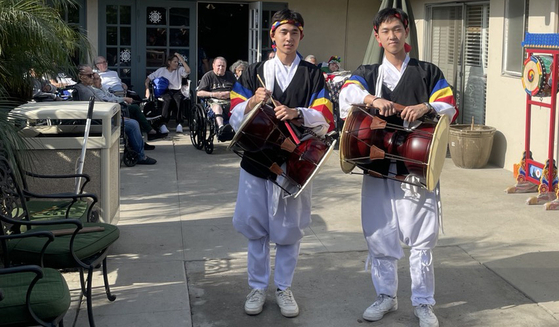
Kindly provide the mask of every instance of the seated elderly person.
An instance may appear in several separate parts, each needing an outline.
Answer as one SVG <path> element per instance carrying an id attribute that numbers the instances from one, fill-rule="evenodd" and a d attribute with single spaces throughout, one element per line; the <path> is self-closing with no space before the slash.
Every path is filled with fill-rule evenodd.
<path id="1" fill-rule="evenodd" d="M 321 71 L 324 73 L 332 73 L 340 70 L 341 57 L 337 56 L 331 56 L 326 65 L 323 64 L 321 67 Z"/>
<path id="2" fill-rule="evenodd" d="M 230 71 L 234 74 L 237 79 L 239 79 L 243 72 L 248 66 L 248 61 L 238 60 L 230 66 Z"/>
<path id="3" fill-rule="evenodd" d="M 166 125 L 170 119 L 170 106 L 173 100 L 176 105 L 176 121 L 177 125 L 175 131 L 182 134 L 183 130 L 182 124 L 183 120 L 181 109 L 181 102 L 183 98 L 181 91 L 182 83 L 182 79 L 187 77 L 192 71 L 180 53 L 175 53 L 168 56 L 165 67 L 161 67 L 152 73 L 148 75 L 145 81 L 146 94 L 146 98 L 149 98 L 150 94 L 149 86 L 150 82 L 157 78 L 163 77 L 168 80 L 169 83 L 167 91 L 160 97 L 163 99 L 163 105 L 161 114 L 164 123 L 160 128 L 160 132 L 164 134 L 170 133 Z M 178 66 L 180 62 L 183 66 Z"/>
<path id="4" fill-rule="evenodd" d="M 163 136 L 154 130 L 151 125 L 147 120 L 138 105 L 132 103 L 133 99 L 128 97 L 120 97 L 111 93 L 105 88 L 102 85 L 101 79 L 98 73 L 94 73 L 93 84 L 95 95 L 107 102 L 113 102 L 121 104 L 126 117 L 129 117 L 137 121 L 140 125 L 142 131 L 148 135 L 148 141 Z M 152 147 L 146 143 L 145 146 L 146 149 L 152 149 Z"/>
<path id="5" fill-rule="evenodd" d="M 305 57 L 305 61 L 312 63 L 313 65 L 317 65 L 317 60 L 315 56 L 311 54 L 310 54 Z"/>
<path id="6" fill-rule="evenodd" d="M 145 155 L 144 150 L 145 145 L 144 144 L 140 128 L 138 121 L 124 117 L 124 129 L 132 148 L 139 156 L 138 164 L 144 164 L 151 165 L 156 163 L 156 160 Z M 93 87 L 93 79 L 95 74 L 89 65 L 80 65 L 78 68 L 78 72 L 79 82 L 73 87 L 77 90 L 78 96 L 78 100 L 86 101 L 92 96 L 99 101 L 105 101 L 100 95 L 95 87 Z"/>
<path id="7" fill-rule="evenodd" d="M 101 79 L 102 86 L 112 93 L 119 96 L 127 96 L 138 102 L 143 100 L 134 92 L 128 89 L 128 86 L 123 82 L 119 76 L 117 71 L 111 70 L 108 69 L 108 63 L 105 57 L 101 56 L 97 56 L 94 61 L 95 70 L 100 75 Z"/>
<path id="8" fill-rule="evenodd" d="M 118 72 L 108 69 L 108 63 L 105 57 L 101 56 L 97 56 L 94 61 L 95 69 L 96 67 L 97 72 L 101 78 L 102 84 L 106 89 L 115 94 L 124 95 L 128 88 L 126 84 L 122 82 L 118 74 Z"/>
<path id="9" fill-rule="evenodd" d="M 218 126 L 218 140 L 223 141 L 223 135 L 231 134 L 233 131 L 230 125 L 224 125 L 224 120 L 223 115 L 226 110 L 228 115 L 228 112 L 230 104 L 230 92 L 236 81 L 236 79 L 232 72 L 226 70 L 226 60 L 222 57 L 216 57 L 212 64 L 212 70 L 208 72 L 203 76 L 197 89 L 197 96 L 199 97 L 206 98 L 216 116 L 216 122 Z"/>

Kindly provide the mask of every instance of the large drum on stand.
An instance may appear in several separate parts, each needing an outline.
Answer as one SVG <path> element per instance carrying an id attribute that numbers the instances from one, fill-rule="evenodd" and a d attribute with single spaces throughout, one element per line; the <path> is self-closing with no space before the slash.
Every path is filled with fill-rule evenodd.
<path id="1" fill-rule="evenodd" d="M 533 96 L 546 97 L 551 96 L 552 84 L 553 86 L 551 67 L 553 60 L 553 56 L 537 55 L 533 55 L 525 60 L 522 77 L 522 81 L 524 89 L 529 95 Z"/>
<path id="2" fill-rule="evenodd" d="M 339 147 L 341 168 L 345 173 L 349 173 L 356 167 L 362 169 L 368 174 L 373 176 L 390 178 L 403 181 L 405 176 L 396 177 L 386 176 L 374 170 L 374 160 L 389 159 L 403 162 L 410 175 L 417 176 L 421 184 L 417 185 L 430 191 L 434 190 L 438 182 L 446 156 L 450 123 L 448 116 L 440 116 L 437 121 L 424 120 L 416 128 L 406 129 L 402 127 L 394 128 L 379 116 L 370 112 L 373 108 L 362 105 L 354 105 L 350 110 L 342 130 Z"/>
<path id="3" fill-rule="evenodd" d="M 321 138 L 309 131 L 298 135 L 296 127 L 287 122 L 277 119 L 273 108 L 267 104 L 258 104 L 245 118 L 240 127 L 236 132 L 228 147 L 243 157 L 243 152 L 257 152 L 268 149 L 278 152 L 285 160 L 285 164 L 281 166 L 274 164 L 268 168 L 264 163 L 256 163 L 266 166 L 270 171 L 278 176 L 276 184 L 282 188 L 288 196 L 297 197 L 313 179 L 329 156 L 337 141 L 328 136 Z"/>

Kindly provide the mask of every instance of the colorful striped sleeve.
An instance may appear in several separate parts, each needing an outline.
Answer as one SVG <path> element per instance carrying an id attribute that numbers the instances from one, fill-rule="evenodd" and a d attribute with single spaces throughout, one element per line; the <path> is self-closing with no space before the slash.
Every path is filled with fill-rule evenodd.
<path id="1" fill-rule="evenodd" d="M 329 126 L 328 132 L 332 131 L 335 127 L 334 123 L 333 110 L 333 105 L 331 101 L 328 93 L 324 87 L 318 93 L 314 93 L 311 97 L 309 108 L 314 109 L 322 113 Z"/>
<path id="2" fill-rule="evenodd" d="M 456 111 L 454 115 L 451 119 L 452 123 L 458 116 L 458 110 L 453 92 L 450 86 L 444 77 L 438 80 L 433 88 L 429 97 L 429 103 L 437 102 L 441 102 L 446 103 L 454 107 Z"/>
<path id="3" fill-rule="evenodd" d="M 429 102 L 444 102 L 455 106 L 455 101 L 451 87 L 445 79 L 440 79 L 435 85 L 429 97 Z"/>
<path id="4" fill-rule="evenodd" d="M 351 75 L 345 82 L 342 87 L 342 89 L 350 85 L 355 85 L 362 89 L 366 91 L 368 91 L 369 87 L 368 84 L 362 76 L 355 75 Z"/>

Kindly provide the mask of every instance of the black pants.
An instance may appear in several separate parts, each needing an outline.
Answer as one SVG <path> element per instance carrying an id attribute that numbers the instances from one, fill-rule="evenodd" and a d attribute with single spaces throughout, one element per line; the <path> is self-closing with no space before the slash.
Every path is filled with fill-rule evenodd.
<path id="1" fill-rule="evenodd" d="M 176 104 L 176 108 L 175 112 L 176 120 L 177 124 L 182 124 L 183 122 L 181 107 L 181 104 L 183 96 L 180 90 L 169 90 L 161 97 L 164 101 L 162 109 L 162 118 L 164 123 L 168 123 L 170 119 L 170 114 L 171 104 L 173 100 Z"/>

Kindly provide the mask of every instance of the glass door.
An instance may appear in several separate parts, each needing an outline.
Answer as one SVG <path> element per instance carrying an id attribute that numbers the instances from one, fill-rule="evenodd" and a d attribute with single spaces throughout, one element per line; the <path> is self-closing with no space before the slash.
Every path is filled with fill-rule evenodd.
<path id="1" fill-rule="evenodd" d="M 195 51 L 195 28 L 196 24 L 195 11 L 195 2 L 176 2 L 168 1 L 146 2 L 142 1 L 139 7 L 140 17 L 138 44 L 141 50 L 140 65 L 144 68 L 143 73 L 144 79 L 149 74 L 158 68 L 166 66 L 166 57 L 175 53 L 180 53 L 191 68 L 193 74 L 196 74 L 196 59 L 197 51 Z"/>
<path id="2" fill-rule="evenodd" d="M 262 55 L 262 27 L 262 2 L 258 1 L 258 2 L 249 3 L 249 61 L 248 59 L 249 64 L 261 61 Z"/>
<path id="3" fill-rule="evenodd" d="M 183 56 L 192 69 L 192 74 L 196 74 L 196 59 L 197 52 L 192 49 L 195 45 L 195 2 L 177 1 L 137 1 L 115 0 L 101 0 L 99 4 L 100 13 L 99 18 L 99 40 L 100 46 L 99 53 L 107 58 L 109 69 L 117 71 L 121 79 L 135 90 L 140 95 L 144 95 L 144 82 L 147 75 L 158 68 L 165 66 L 167 55 L 177 52 Z"/>
<path id="4" fill-rule="evenodd" d="M 138 84 L 133 78 L 132 72 L 137 70 L 136 67 L 137 62 L 132 59 L 137 56 L 136 50 L 136 29 L 132 28 L 137 24 L 133 14 L 135 11 L 135 5 L 125 3 L 129 1 L 121 1 L 115 0 L 110 2 L 106 1 L 100 3 L 99 30 L 99 41 L 100 45 L 99 54 L 106 57 L 109 69 L 117 71 L 122 81 L 128 85 L 143 85 L 143 83 Z"/>
<path id="5" fill-rule="evenodd" d="M 252 63 L 267 59 L 267 55 L 269 51 L 272 51 L 271 40 L 269 35 L 272 22 L 271 20 L 273 15 L 278 11 L 288 8 L 287 3 L 263 2 L 255 2 L 250 4 L 249 17 L 250 21 L 249 26 L 249 63 Z"/>

